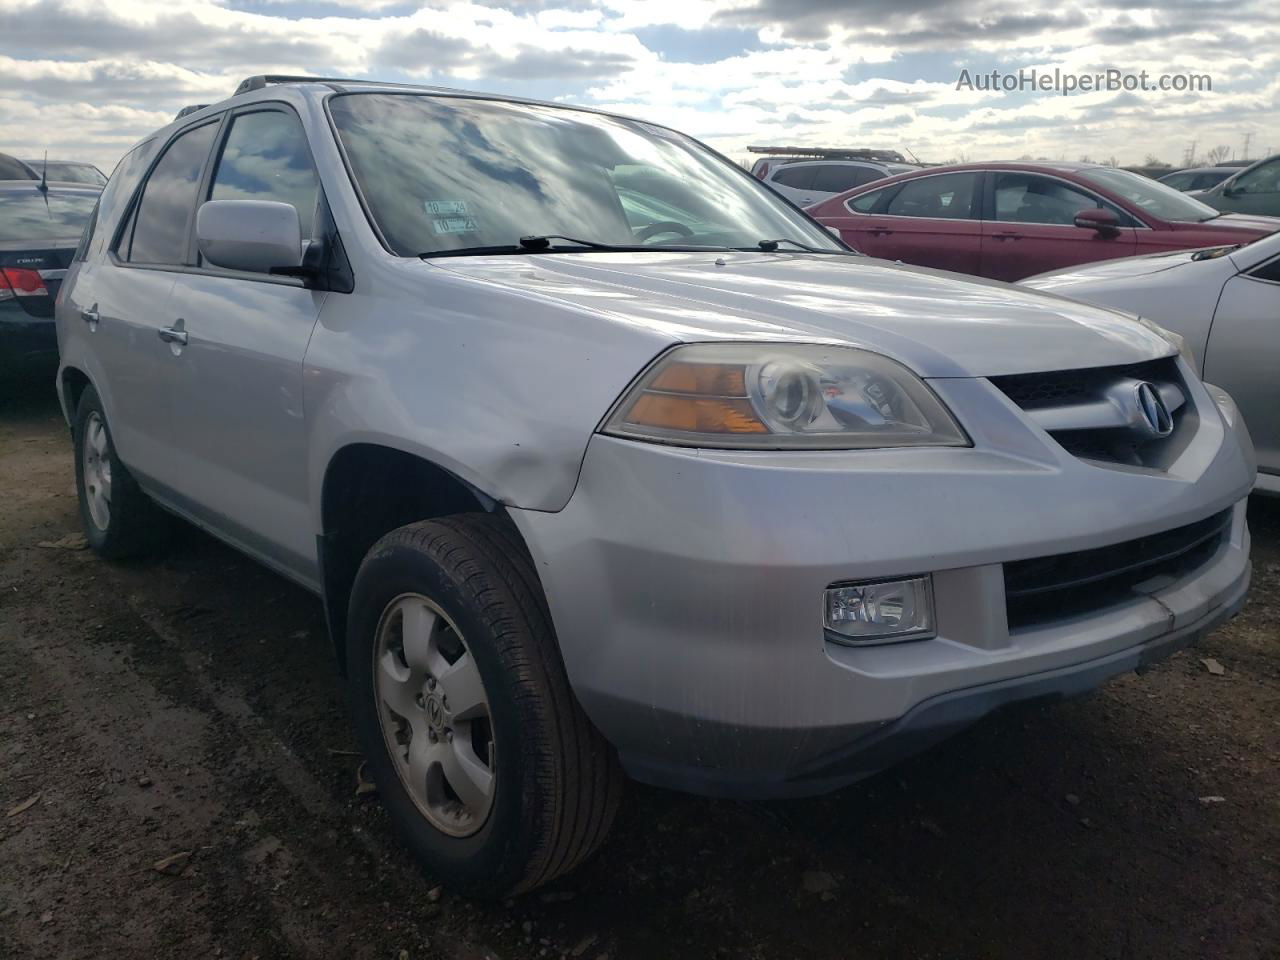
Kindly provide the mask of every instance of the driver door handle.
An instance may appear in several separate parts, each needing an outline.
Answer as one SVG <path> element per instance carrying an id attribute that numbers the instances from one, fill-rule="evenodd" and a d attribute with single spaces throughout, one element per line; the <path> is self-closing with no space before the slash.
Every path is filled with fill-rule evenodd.
<path id="1" fill-rule="evenodd" d="M 161 328 L 158 331 L 158 335 L 161 340 L 172 344 L 187 345 L 188 341 L 188 333 L 178 325 L 169 327 Z M 180 320 L 177 324 L 181 324 Z"/>
<path id="2" fill-rule="evenodd" d="M 894 232 L 891 228 L 885 227 L 871 227 L 868 231 L 871 236 L 878 236 L 889 235 Z"/>
<path id="3" fill-rule="evenodd" d="M 100 316 L 96 302 L 92 307 L 81 311 L 80 316 L 83 321 L 91 325 L 95 325 L 100 323 Z"/>
<path id="4" fill-rule="evenodd" d="M 1017 232 L 1007 231 L 1005 232 L 999 232 L 992 234 L 996 239 L 1005 240 L 1022 239 L 1023 234 Z"/>

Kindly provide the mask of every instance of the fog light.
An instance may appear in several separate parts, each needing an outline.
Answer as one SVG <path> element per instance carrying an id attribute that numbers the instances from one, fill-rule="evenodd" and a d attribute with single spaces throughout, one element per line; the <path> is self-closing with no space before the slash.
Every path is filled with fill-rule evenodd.
<path id="1" fill-rule="evenodd" d="M 825 592 L 824 615 L 828 638 L 836 642 L 853 644 L 895 642 L 933 637 L 935 630 L 931 578 L 927 576 L 900 580 L 841 584 L 829 587 Z"/>

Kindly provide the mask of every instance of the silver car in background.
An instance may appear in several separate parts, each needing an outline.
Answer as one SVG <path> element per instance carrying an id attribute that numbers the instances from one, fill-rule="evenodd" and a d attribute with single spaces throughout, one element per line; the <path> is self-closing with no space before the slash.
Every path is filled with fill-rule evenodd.
<path id="1" fill-rule="evenodd" d="M 1198 374 L 1227 390 L 1239 406 L 1256 448 L 1258 463 L 1257 490 L 1280 495 L 1280 233 L 1247 244 L 1128 258 L 1047 273 L 1021 281 L 1024 286 L 1141 315 L 1182 337 L 1193 356 Z"/>
<path id="2" fill-rule="evenodd" d="M 661 125 L 557 104 L 375 82 L 253 77 L 226 101 L 187 112 L 133 148 L 112 176 L 67 277 L 57 311 L 62 406 L 73 433 L 81 516 L 91 548 L 108 559 L 155 547 L 164 510 L 188 519 L 322 597 L 361 746 L 392 822 L 434 876 L 461 892 L 495 897 L 534 888 L 573 868 L 603 842 L 619 802 L 622 776 L 706 794 L 765 797 L 817 794 L 855 781 L 1010 702 L 1076 695 L 1188 645 L 1241 608 L 1251 578 L 1245 504 L 1255 473 L 1250 443 L 1228 395 L 1205 386 L 1171 334 L 1099 307 L 858 256 L 735 164 Z"/>

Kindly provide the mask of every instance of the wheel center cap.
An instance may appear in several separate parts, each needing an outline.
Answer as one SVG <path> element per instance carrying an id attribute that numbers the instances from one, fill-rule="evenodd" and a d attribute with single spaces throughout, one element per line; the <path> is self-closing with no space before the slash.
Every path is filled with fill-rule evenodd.
<path id="1" fill-rule="evenodd" d="M 443 731 L 446 725 L 446 711 L 438 694 L 433 692 L 425 694 L 424 708 L 429 726 L 438 732 Z"/>

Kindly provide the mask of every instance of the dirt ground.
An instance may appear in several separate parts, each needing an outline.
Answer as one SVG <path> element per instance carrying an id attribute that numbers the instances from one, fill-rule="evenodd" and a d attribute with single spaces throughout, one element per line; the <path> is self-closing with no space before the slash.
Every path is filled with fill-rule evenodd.
<path id="1" fill-rule="evenodd" d="M 438 893 L 393 837 L 375 797 L 357 794 L 359 762 L 316 599 L 194 530 L 183 530 L 163 560 L 129 565 L 106 564 L 64 538 L 79 532 L 68 436 L 51 397 L 36 396 L 0 410 L 0 958 L 336 957 L 348 958 L 637 958 L 1127 958 L 1280 957 L 1280 501 L 1251 504 L 1256 581 L 1247 610 L 1230 625 L 1144 676 L 1121 678 L 1090 699 L 992 718 L 932 752 L 836 795 L 800 802 L 748 806 L 634 787 L 611 841 L 594 861 L 550 890 L 501 905 L 479 905 Z M 1213 657 L 1225 670 L 1212 674 L 1201 660 Z M 177 854 L 165 873 L 153 865 Z"/>

